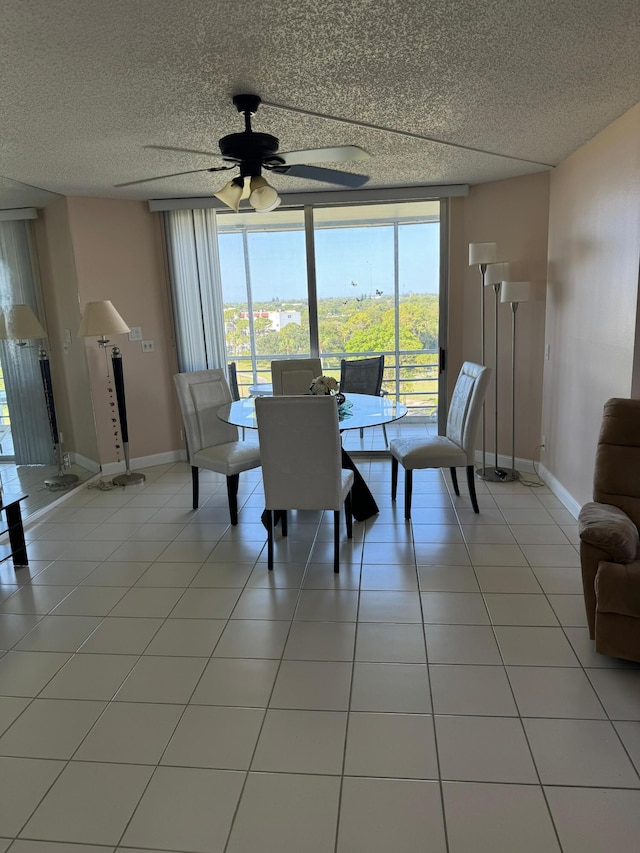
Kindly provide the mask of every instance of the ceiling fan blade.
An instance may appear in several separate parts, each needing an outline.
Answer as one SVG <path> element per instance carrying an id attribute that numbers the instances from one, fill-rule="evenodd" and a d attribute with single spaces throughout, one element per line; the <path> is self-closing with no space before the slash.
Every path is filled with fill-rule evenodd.
<path id="1" fill-rule="evenodd" d="M 113 185 L 115 189 L 129 186 L 180 176 L 205 172 L 213 172 L 227 170 L 235 167 L 233 166 L 229 166 L 227 167 L 216 167 L 185 171 L 177 173 L 167 174 L 150 178 L 126 182 Z"/>
<path id="2" fill-rule="evenodd" d="M 145 149 L 178 152 L 197 154 L 220 158 L 220 153 L 218 152 L 205 151 L 194 149 L 177 147 L 156 145 L 147 145 L 142 147 Z"/>
<path id="3" fill-rule="evenodd" d="M 309 165 L 296 164 L 291 166 L 276 167 L 274 171 L 291 176 L 303 178 L 355 188 L 361 186 L 369 180 L 369 176 L 318 167 Z"/>
<path id="4" fill-rule="evenodd" d="M 275 109 L 338 122 L 355 126 L 426 141 L 459 149 L 498 157 L 550 168 L 555 168 L 554 164 L 545 163 L 505 153 L 483 149 L 444 140 L 418 133 L 379 125 L 354 119 L 326 114 L 315 111 L 262 100 L 262 106 Z"/>
<path id="5" fill-rule="evenodd" d="M 371 155 L 366 151 L 358 146 L 352 145 L 334 147 L 288 152 L 278 152 L 277 157 L 284 159 L 286 165 L 292 165 L 329 162 L 334 163 L 339 163 L 351 161 L 370 159 Z"/>

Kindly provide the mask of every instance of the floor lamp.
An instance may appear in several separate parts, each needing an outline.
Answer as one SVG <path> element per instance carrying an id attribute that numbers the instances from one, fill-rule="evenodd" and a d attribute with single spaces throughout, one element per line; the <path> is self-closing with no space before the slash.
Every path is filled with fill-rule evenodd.
<path id="1" fill-rule="evenodd" d="M 516 314 L 519 303 L 529 301 L 529 282 L 517 282 L 503 281 L 501 291 L 501 302 L 510 302 L 512 313 L 512 359 L 511 372 L 512 408 L 512 453 L 511 468 L 506 471 L 507 476 L 502 479 L 505 481 L 519 480 L 520 474 L 515 468 L 515 369 L 516 347 Z"/>
<path id="2" fill-rule="evenodd" d="M 91 302 L 86 304 L 78 333 L 78 337 L 98 337 L 97 344 L 102 348 L 106 349 L 109 345 L 108 335 L 129 333 L 130 329 L 113 305 L 110 300 Z M 111 345 L 114 387 L 115 387 L 126 470 L 124 474 L 115 476 L 112 481 L 115 485 L 125 486 L 137 484 L 145 481 L 145 474 L 130 471 L 130 464 L 128 438 L 128 429 L 121 350 L 117 346 Z"/>
<path id="3" fill-rule="evenodd" d="M 64 473 L 64 457 L 61 436 L 58 428 L 49 358 L 46 350 L 41 346 L 39 353 L 40 369 L 49 423 L 58 473 L 46 478 L 44 482 L 47 487 L 55 489 L 63 489 L 75 484 L 79 479 L 77 475 Z M 27 340 L 32 339 L 44 340 L 47 336 L 46 332 L 30 306 L 23 304 L 14 304 L 4 309 L 2 327 L 0 337 L 13 340 L 19 348 L 27 346 Z"/>
<path id="4" fill-rule="evenodd" d="M 494 365 L 493 369 L 494 391 L 494 465 L 484 467 L 477 472 L 477 476 L 481 479 L 494 482 L 503 482 L 508 478 L 505 470 L 500 468 L 498 462 L 498 360 L 499 356 L 498 309 L 500 298 L 501 282 L 508 278 L 508 264 L 501 262 L 486 265 L 485 285 L 492 285 L 494 292 Z"/>
<path id="5" fill-rule="evenodd" d="M 492 242 L 469 243 L 469 266 L 478 266 L 481 276 L 481 365 L 485 365 L 485 282 L 487 266 L 497 261 L 497 244 Z M 485 470 L 486 442 L 486 429 L 485 406 L 483 402 L 481 421 L 482 425 L 481 432 L 482 466 L 481 470 Z"/>

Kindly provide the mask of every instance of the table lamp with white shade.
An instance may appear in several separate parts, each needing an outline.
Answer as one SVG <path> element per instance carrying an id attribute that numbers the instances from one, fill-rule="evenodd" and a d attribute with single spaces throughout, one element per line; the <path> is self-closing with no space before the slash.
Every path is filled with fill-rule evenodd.
<path id="1" fill-rule="evenodd" d="M 58 427 L 49 358 L 46 350 L 41 346 L 39 352 L 39 360 L 48 417 L 58 473 L 46 478 L 44 482 L 47 487 L 55 489 L 67 488 L 77 482 L 79 478 L 75 474 L 64 473 L 64 455 L 62 447 L 62 437 Z M 47 333 L 29 305 L 23 304 L 14 304 L 3 308 L 0 326 L 0 338 L 14 340 L 17 347 L 26 347 L 28 340 L 45 340 Z"/>
<path id="2" fill-rule="evenodd" d="M 503 281 L 501 291 L 501 301 L 510 303 L 512 312 L 512 427 L 512 465 L 503 481 L 519 480 L 520 474 L 515 468 L 515 365 L 516 343 L 516 315 L 519 303 L 528 301 L 530 285 L 528 281 Z"/>
<path id="3" fill-rule="evenodd" d="M 478 243 L 469 243 L 469 266 L 478 266 L 481 278 L 481 365 L 485 365 L 485 282 L 487 266 L 497 261 L 497 244 L 493 242 L 482 242 Z M 485 405 L 483 402 L 481 424 L 482 471 L 485 467 L 486 445 L 486 428 Z"/>
<path id="4" fill-rule="evenodd" d="M 81 322 L 78 332 L 78 337 L 96 337 L 98 345 L 103 348 L 111 346 L 112 354 L 113 377 L 116 394 L 125 463 L 125 473 L 114 477 L 112 481 L 115 485 L 126 486 L 144 482 L 145 474 L 130 471 L 130 464 L 128 440 L 128 429 L 121 350 L 117 346 L 111 345 L 107 336 L 117 334 L 127 334 L 130 329 L 113 305 L 110 300 L 89 302 L 85 306 Z"/>

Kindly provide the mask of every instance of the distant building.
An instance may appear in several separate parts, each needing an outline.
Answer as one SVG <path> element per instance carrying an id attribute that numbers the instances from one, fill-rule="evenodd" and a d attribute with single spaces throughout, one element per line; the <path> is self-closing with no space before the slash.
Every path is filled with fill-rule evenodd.
<path id="1" fill-rule="evenodd" d="M 273 331 L 279 331 L 287 325 L 291 323 L 301 325 L 301 313 L 298 311 L 254 311 L 253 314 L 254 319 L 268 319 L 271 325 L 270 328 Z M 249 312 L 241 312 L 239 316 L 243 319 L 249 319 Z"/>

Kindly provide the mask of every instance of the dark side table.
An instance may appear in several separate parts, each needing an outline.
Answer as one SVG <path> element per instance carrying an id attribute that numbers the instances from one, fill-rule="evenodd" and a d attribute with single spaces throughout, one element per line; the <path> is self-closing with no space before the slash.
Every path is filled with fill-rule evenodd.
<path id="1" fill-rule="evenodd" d="M 16 569 L 28 566 L 28 560 L 20 503 L 29 496 L 19 492 L 3 490 L 0 494 L 0 513 L 4 513 L 5 524 L 0 529 L 0 534 L 8 533 L 9 544 L 0 545 L 0 562 L 12 557 L 14 568 Z"/>

